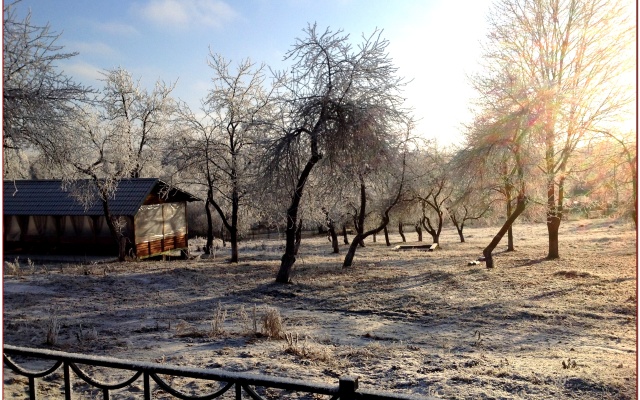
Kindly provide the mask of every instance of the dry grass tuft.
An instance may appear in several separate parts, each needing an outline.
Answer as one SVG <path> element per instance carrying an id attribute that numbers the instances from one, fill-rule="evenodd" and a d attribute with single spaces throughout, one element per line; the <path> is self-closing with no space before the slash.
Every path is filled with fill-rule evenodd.
<path id="1" fill-rule="evenodd" d="M 284 349 L 285 353 L 294 355 L 302 359 L 303 359 L 315 362 L 322 362 L 326 363 L 334 361 L 333 353 L 326 347 L 312 343 L 308 337 L 300 338 L 298 333 L 285 333 L 284 336 L 286 343 Z"/>
<path id="2" fill-rule="evenodd" d="M 58 342 L 59 332 L 61 327 L 57 309 L 53 307 L 49 309 L 49 313 L 47 318 L 45 322 L 44 330 L 46 337 L 45 343 L 48 345 L 56 345 Z"/>
<path id="3" fill-rule="evenodd" d="M 75 333 L 77 339 L 79 343 L 85 343 L 97 340 L 98 336 L 97 331 L 95 327 L 86 329 L 87 330 L 83 329 L 82 324 L 80 324 L 78 329 Z"/>
<path id="4" fill-rule="evenodd" d="M 276 308 L 268 307 L 263 317 L 262 322 L 262 333 L 268 337 L 271 338 L 279 339 L 283 337 L 283 328 L 282 319 L 279 311 Z"/>
<path id="5" fill-rule="evenodd" d="M 21 276 L 21 270 L 18 257 L 16 257 L 14 261 L 15 262 L 5 261 L 4 275 L 5 274 L 6 275 Z"/>
<path id="6" fill-rule="evenodd" d="M 214 309 L 214 314 L 213 318 L 211 322 L 211 328 L 209 334 L 211 336 L 219 336 L 225 332 L 224 328 L 224 324 L 227 316 L 227 312 L 226 308 L 223 309 L 220 302 L 218 302 L 215 311 Z"/>
<path id="7" fill-rule="evenodd" d="M 244 305 L 241 305 L 237 312 L 236 313 L 236 317 L 241 327 L 241 330 L 243 334 L 249 333 L 251 330 L 249 314 L 247 312 Z"/>
<path id="8" fill-rule="evenodd" d="M 187 337 L 191 335 L 195 330 L 195 329 L 192 325 L 187 322 L 183 320 L 180 320 L 176 323 L 175 328 L 176 331 L 175 336 L 178 337 Z"/>

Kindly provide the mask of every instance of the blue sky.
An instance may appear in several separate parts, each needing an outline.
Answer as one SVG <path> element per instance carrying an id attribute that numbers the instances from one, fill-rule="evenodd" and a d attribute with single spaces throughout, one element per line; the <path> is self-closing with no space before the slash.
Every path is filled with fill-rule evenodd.
<path id="1" fill-rule="evenodd" d="M 415 130 L 425 138 L 436 138 L 441 145 L 460 142 L 460 125 L 469 120 L 469 99 L 473 94 L 468 84 L 467 75 L 476 69 L 480 42 L 485 36 L 485 21 L 491 0 L 246 0 L 227 1 L 217 0 L 115 0 L 103 1 L 81 0 L 23 0 L 16 6 L 22 15 L 31 8 L 33 23 L 42 25 L 49 22 L 53 30 L 62 34 L 59 43 L 67 50 L 81 53 L 59 66 L 77 81 L 100 88 L 99 71 L 122 66 L 145 85 L 151 87 L 157 79 L 177 83 L 174 95 L 196 108 L 209 87 L 211 72 L 206 62 L 210 50 L 234 61 L 246 58 L 279 69 L 287 67 L 282 58 L 308 23 L 317 23 L 320 28 L 343 29 L 356 43 L 363 34 L 371 34 L 375 28 L 383 29 L 383 37 L 390 41 L 389 52 L 399 70 L 399 74 L 412 81 L 405 90 L 408 105 L 414 108 L 416 117 L 423 119 Z"/>

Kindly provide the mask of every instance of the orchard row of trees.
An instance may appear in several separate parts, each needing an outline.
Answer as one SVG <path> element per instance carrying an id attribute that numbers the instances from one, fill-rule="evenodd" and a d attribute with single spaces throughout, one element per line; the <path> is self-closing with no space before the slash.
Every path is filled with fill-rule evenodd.
<path id="1" fill-rule="evenodd" d="M 175 84 L 159 81 L 148 91 L 123 68 L 104 70 L 101 90 L 81 86 L 57 70 L 56 62 L 75 56 L 55 45 L 59 36 L 46 27 L 32 26 L 29 17 L 19 21 L 11 5 L 4 9 L 4 59 L 3 148 L 5 178 L 62 178 L 75 185 L 77 195 L 83 202 L 101 201 L 110 229 L 124 256 L 125 243 L 121 221 L 109 212 L 109 202 L 121 179 L 157 175 L 201 196 L 208 223 L 206 252 L 212 250 L 214 220 L 220 220 L 230 238 L 232 263 L 238 261 L 238 239 L 254 223 L 283 227 L 286 243 L 277 282 L 289 282 L 305 226 L 324 224 L 331 234 L 334 253 L 339 251 L 336 231 L 351 226 L 355 232 L 342 266 L 351 267 L 358 246 L 368 237 L 387 230 L 391 220 L 415 226 L 420 236 L 423 228 L 437 244 L 447 218 L 454 224 L 462 241 L 466 222 L 500 213 L 506 222 L 484 253 L 493 267 L 492 251 L 505 234 L 509 233 L 508 249 L 514 249 L 510 225 L 522 212 L 544 212 L 549 230 L 549 257 L 559 257 L 558 230 L 564 213 L 586 194 L 604 193 L 604 199 L 635 215 L 636 166 L 635 138 L 619 126 L 633 99 L 623 85 L 634 34 L 621 5 L 609 0 L 499 0 L 493 9 L 484 59 L 486 68 L 472 80 L 479 94 L 475 120 L 465 130 L 466 142 L 462 147 L 445 149 L 419 138 L 410 111 L 403 107 L 402 89 L 406 84 L 387 53 L 388 44 L 379 30 L 355 43 L 341 31 L 321 30 L 310 24 L 285 56 L 291 66 L 285 71 L 275 71 L 246 59 L 234 64 L 211 50 L 208 60 L 212 75 L 211 88 L 197 109 L 171 96 Z M 87 178 L 91 185 L 81 189 L 77 183 Z"/>

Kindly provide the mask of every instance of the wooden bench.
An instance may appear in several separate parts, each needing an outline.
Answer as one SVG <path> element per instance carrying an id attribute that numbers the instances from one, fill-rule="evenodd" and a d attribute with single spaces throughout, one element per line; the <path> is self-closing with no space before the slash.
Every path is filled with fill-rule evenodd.
<path id="1" fill-rule="evenodd" d="M 438 246 L 437 242 L 433 244 L 409 245 L 398 245 L 394 247 L 394 251 L 407 250 L 417 250 L 430 251 L 434 251 Z"/>

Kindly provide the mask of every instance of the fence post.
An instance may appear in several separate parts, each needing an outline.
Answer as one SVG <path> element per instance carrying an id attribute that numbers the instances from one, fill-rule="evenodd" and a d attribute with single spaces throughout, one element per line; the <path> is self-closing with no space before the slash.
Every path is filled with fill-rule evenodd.
<path id="1" fill-rule="evenodd" d="M 32 400 L 37 400 L 37 386 L 36 378 L 32 376 L 31 376 L 27 379 L 29 379 L 29 399 Z"/>
<path id="2" fill-rule="evenodd" d="M 151 394 L 150 377 L 149 372 L 145 371 L 144 371 L 143 375 L 144 395 L 144 399 L 147 400 L 151 400 Z"/>
<path id="3" fill-rule="evenodd" d="M 339 395 L 341 400 L 355 400 L 355 394 L 358 387 L 358 377 L 350 376 L 344 376 L 339 379 Z"/>
<path id="4" fill-rule="evenodd" d="M 64 373 L 65 395 L 65 400 L 71 400 L 71 394 L 72 390 L 70 372 L 71 374 L 69 362 L 64 361 Z"/>

